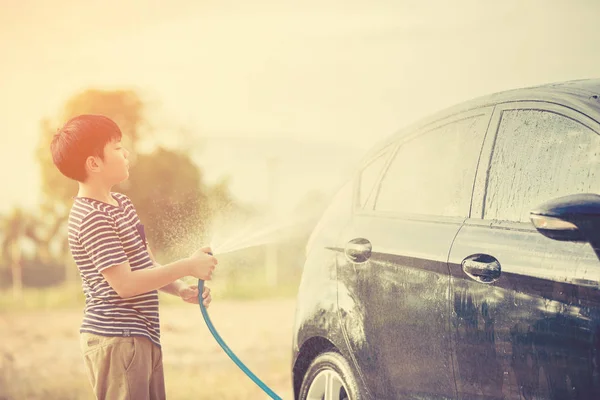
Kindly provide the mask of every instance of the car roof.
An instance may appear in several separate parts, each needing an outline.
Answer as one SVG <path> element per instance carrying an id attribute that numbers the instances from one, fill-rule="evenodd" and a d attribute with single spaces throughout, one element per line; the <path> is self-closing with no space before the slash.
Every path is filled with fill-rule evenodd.
<path id="1" fill-rule="evenodd" d="M 519 101 L 541 101 L 555 103 L 579 110 L 597 120 L 600 107 L 600 78 L 598 79 L 589 79 L 552 83 L 536 86 L 508 90 L 479 97 L 449 108 L 439 113 L 449 115 L 462 111 L 462 109 L 470 109 L 503 103 Z"/>
<path id="2" fill-rule="evenodd" d="M 600 123 L 600 78 L 594 79 L 584 79 L 552 83 L 503 91 L 482 96 L 445 108 L 402 129 L 372 148 L 366 155 L 360 165 L 374 156 L 384 148 L 404 135 L 451 116 L 455 114 L 478 108 L 505 103 L 521 101 L 542 101 L 561 105 L 581 111 L 589 117 Z"/>

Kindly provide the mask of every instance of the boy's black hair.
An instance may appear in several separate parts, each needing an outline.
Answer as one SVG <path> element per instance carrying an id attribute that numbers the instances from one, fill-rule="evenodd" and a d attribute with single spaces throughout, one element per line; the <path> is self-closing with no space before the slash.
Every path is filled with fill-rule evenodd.
<path id="1" fill-rule="evenodd" d="M 117 141 L 121 139 L 122 135 L 121 131 L 116 123 L 108 117 L 101 115 L 84 114 L 75 117 L 66 122 L 63 127 L 57 131 L 52 140 L 50 147 L 53 161 L 61 173 L 67 177 L 83 183 L 87 177 L 85 166 L 86 159 L 91 156 L 96 156 L 103 159 L 104 153 L 104 148 L 110 141 Z"/>

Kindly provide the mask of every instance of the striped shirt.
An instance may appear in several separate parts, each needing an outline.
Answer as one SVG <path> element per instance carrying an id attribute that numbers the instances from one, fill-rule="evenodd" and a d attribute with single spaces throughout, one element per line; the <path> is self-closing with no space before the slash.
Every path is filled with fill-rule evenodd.
<path id="1" fill-rule="evenodd" d="M 122 193 L 110 193 L 118 203 L 119 207 L 90 198 L 75 197 L 69 216 L 68 229 L 68 241 L 72 256 L 79 269 L 85 298 L 85 309 L 80 331 L 107 336 L 144 336 L 160 347 L 160 335 L 158 293 L 156 290 L 125 299 L 121 298 L 104 278 L 101 272 L 111 267 L 128 261 L 132 271 L 153 267 L 153 262 L 147 250 L 142 224 L 130 199 Z"/>

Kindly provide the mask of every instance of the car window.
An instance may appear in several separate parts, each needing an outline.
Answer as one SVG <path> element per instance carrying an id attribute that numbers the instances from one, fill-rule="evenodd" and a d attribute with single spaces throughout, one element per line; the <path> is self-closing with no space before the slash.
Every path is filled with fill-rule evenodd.
<path id="1" fill-rule="evenodd" d="M 372 198 L 374 194 L 376 185 L 380 176 L 382 170 L 388 158 L 390 150 L 388 149 L 375 158 L 363 168 L 360 174 L 359 183 L 359 191 L 358 196 L 360 208 L 364 208 L 368 200 Z"/>
<path id="2" fill-rule="evenodd" d="M 469 213 L 473 184 L 482 143 L 489 119 L 488 115 L 478 115 L 449 123 L 424 133 L 401 145 L 382 181 L 375 207 L 376 211 L 458 217 L 467 217 Z"/>
<path id="3" fill-rule="evenodd" d="M 485 200 L 484 219 L 499 220 L 529 223 L 529 211 L 544 202 L 563 195 L 592 192 L 598 194 L 600 181 L 599 167 L 600 163 L 600 136 L 586 126 L 572 119 L 554 112 L 530 109 L 503 111 L 494 148 L 488 178 Z"/>

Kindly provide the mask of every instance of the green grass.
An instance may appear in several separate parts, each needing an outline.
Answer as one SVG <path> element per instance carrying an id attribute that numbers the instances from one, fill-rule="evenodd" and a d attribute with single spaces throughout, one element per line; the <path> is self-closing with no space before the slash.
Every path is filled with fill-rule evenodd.
<path id="1" fill-rule="evenodd" d="M 24 288 L 21 298 L 16 298 L 11 290 L 0 290 L 0 312 L 14 312 L 31 311 L 52 310 L 72 308 L 82 308 L 84 304 L 84 297 L 80 284 L 71 283 L 47 288 Z M 253 300 L 276 298 L 292 298 L 296 296 L 298 286 L 298 282 L 287 282 L 271 287 L 263 281 L 247 279 L 237 282 L 214 281 L 206 284 L 211 288 L 213 300 L 217 301 L 222 299 Z M 160 292 L 159 296 L 161 305 L 164 306 L 180 304 L 181 298 Z M 195 284 L 195 280 L 189 280 L 189 284 Z"/>
<path id="2" fill-rule="evenodd" d="M 15 297 L 12 290 L 0 290 L 0 312 L 21 311 L 52 310 L 82 306 L 84 303 L 84 296 L 80 285 L 76 284 L 62 284 L 64 285 L 46 288 L 24 288 L 20 298 Z"/>
<path id="3" fill-rule="evenodd" d="M 278 298 L 293 298 L 297 295 L 298 282 L 290 282 L 282 283 L 272 287 L 264 282 L 259 280 L 253 281 L 249 279 L 242 282 L 231 283 L 220 281 L 207 282 L 206 284 L 211 290 L 213 301 L 232 299 L 237 300 L 254 300 Z M 160 292 L 159 295 L 161 305 L 166 306 L 173 304 L 180 304 L 181 300 L 175 296 Z M 198 284 L 194 279 L 187 281 L 192 285 Z"/>

